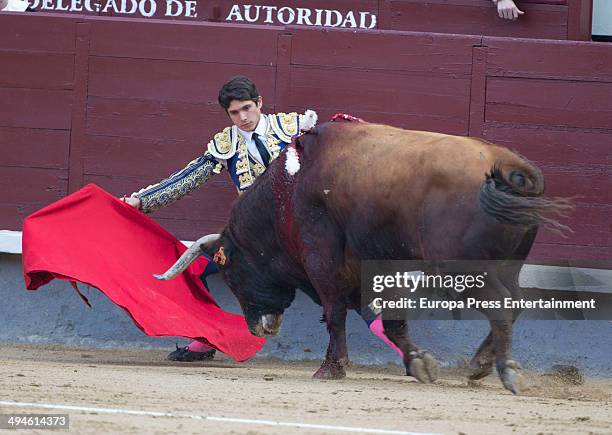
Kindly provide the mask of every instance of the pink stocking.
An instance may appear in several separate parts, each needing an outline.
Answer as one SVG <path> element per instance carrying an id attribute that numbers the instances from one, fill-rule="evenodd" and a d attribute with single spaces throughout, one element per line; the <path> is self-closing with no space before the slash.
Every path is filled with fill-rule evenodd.
<path id="1" fill-rule="evenodd" d="M 212 349 L 213 348 L 199 341 L 192 341 L 187 347 L 187 349 L 193 352 L 206 352 Z"/>
<path id="2" fill-rule="evenodd" d="M 369 328 L 373 334 L 377 336 L 381 340 L 398 353 L 398 354 L 403 360 L 403 353 L 395 344 L 390 341 L 384 333 L 384 330 L 381 316 L 378 316 L 369 326 Z"/>

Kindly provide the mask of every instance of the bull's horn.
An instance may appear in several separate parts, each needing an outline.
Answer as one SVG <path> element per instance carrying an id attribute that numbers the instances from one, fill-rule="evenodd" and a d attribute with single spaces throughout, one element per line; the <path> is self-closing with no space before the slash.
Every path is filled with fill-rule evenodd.
<path id="1" fill-rule="evenodd" d="M 211 234 L 202 237 L 192 244 L 181 256 L 170 269 L 167 270 L 164 274 L 160 275 L 154 274 L 154 277 L 160 280 L 168 280 L 174 278 L 183 271 L 201 255 L 204 247 L 216 241 L 220 238 L 220 234 Z"/>

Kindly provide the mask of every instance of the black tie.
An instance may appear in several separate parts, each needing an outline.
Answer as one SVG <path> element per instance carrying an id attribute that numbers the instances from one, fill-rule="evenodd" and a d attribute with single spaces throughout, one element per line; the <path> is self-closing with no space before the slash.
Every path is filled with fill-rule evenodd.
<path id="1" fill-rule="evenodd" d="M 255 143 L 265 167 L 269 166 L 270 156 L 264 144 L 259 137 L 260 136 L 256 133 L 252 133 L 252 137 Z"/>

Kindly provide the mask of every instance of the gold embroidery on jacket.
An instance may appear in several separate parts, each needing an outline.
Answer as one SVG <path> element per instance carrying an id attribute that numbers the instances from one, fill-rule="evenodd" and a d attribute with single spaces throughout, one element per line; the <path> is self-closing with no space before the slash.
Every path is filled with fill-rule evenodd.
<path id="1" fill-rule="evenodd" d="M 236 174 L 239 175 L 243 173 L 248 171 L 248 160 L 244 158 L 239 157 L 239 158 L 236 164 Z"/>
<path id="2" fill-rule="evenodd" d="M 273 130 L 269 127 L 266 137 L 266 146 L 271 157 L 270 161 L 274 160 L 279 154 L 281 150 L 279 143 L 281 142 L 275 134 Z"/>
<path id="3" fill-rule="evenodd" d="M 236 165 L 236 175 L 238 175 L 239 184 L 239 188 L 242 190 L 251 185 L 254 181 L 251 171 L 248 152 L 246 142 L 243 136 L 239 133 L 237 140 L 237 153 L 238 155 Z"/>
<path id="4" fill-rule="evenodd" d="M 269 116 L 270 125 L 276 135 L 282 142 L 289 143 L 291 140 L 291 136 L 286 133 L 284 128 L 282 124 L 287 121 L 282 121 L 282 116 L 287 114 L 282 113 L 275 115 Z M 297 115 L 296 118 L 295 116 L 297 126 Z M 291 126 L 287 125 L 287 129 Z"/>
<path id="5" fill-rule="evenodd" d="M 246 173 L 239 175 L 239 177 L 240 189 L 243 190 L 252 185 L 253 184 L 253 180 L 250 173 L 246 171 Z"/>
<path id="6" fill-rule="evenodd" d="M 206 181 L 210 176 L 221 172 L 224 166 L 217 159 L 227 160 L 237 154 L 236 171 L 238 178 L 238 189 L 241 191 L 252 185 L 255 179 L 265 171 L 265 167 L 255 159 L 250 160 L 245 140 L 235 127 L 227 127 L 221 132 L 215 134 L 208 147 L 209 151 L 203 156 L 191 162 L 187 167 L 155 185 L 150 186 L 138 192 L 137 196 L 141 199 L 141 209 L 145 212 L 153 211 L 175 201 L 193 190 Z M 272 161 L 278 157 L 283 143 L 290 143 L 293 135 L 298 134 L 300 117 L 297 113 L 280 113 L 275 115 L 265 115 L 268 122 L 265 144 Z"/>
<path id="7" fill-rule="evenodd" d="M 260 163 L 257 161 L 253 161 L 251 162 L 252 166 L 252 171 L 256 179 L 258 177 L 265 172 L 266 168 Z"/>
<path id="8" fill-rule="evenodd" d="M 221 132 L 215 134 L 209 146 L 209 149 L 213 156 L 222 159 L 228 159 L 232 157 L 235 152 L 234 143 L 232 136 L 237 133 L 233 127 L 227 127 Z"/>
<path id="9" fill-rule="evenodd" d="M 219 163 L 221 162 L 216 162 L 218 163 L 214 166 L 213 171 L 215 174 L 219 174 L 223 169 L 223 164 Z"/>
<path id="10" fill-rule="evenodd" d="M 145 213 L 151 212 L 169 204 L 181 198 L 192 191 L 205 182 L 213 175 L 215 167 L 220 164 L 208 152 L 189 163 L 184 169 L 173 174 L 169 177 L 161 182 L 142 189 L 134 195 L 141 199 L 141 210 Z"/>
<path id="11" fill-rule="evenodd" d="M 291 137 L 297 134 L 298 130 L 298 114 L 294 112 L 289 114 L 281 113 L 277 115 L 279 119 L 281 126 L 286 134 Z"/>

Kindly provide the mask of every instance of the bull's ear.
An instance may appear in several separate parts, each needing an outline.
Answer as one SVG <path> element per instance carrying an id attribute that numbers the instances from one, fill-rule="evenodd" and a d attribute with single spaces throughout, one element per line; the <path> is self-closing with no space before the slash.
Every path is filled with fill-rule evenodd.
<path id="1" fill-rule="evenodd" d="M 229 262 L 229 258 L 226 255 L 224 246 L 220 246 L 216 252 L 214 253 L 213 258 L 214 263 L 221 266 L 227 266 Z"/>

